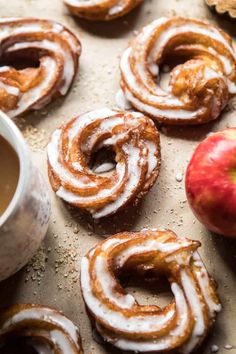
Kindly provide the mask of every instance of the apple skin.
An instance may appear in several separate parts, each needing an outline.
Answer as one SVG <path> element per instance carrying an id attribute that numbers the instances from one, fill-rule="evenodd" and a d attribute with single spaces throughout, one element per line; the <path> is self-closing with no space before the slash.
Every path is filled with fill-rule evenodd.
<path id="1" fill-rule="evenodd" d="M 211 231 L 226 236 L 236 238 L 236 128 L 229 128 L 211 135 L 198 145 L 187 168 L 185 183 L 186 193 L 188 201 L 195 215 L 202 224 Z"/>

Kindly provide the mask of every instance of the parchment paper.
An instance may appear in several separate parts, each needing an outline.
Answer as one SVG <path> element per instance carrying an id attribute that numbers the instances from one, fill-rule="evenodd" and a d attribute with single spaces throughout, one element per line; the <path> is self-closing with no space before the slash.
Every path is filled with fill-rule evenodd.
<path id="1" fill-rule="evenodd" d="M 61 310 L 73 320 L 80 328 L 85 353 L 94 353 L 99 354 L 116 352 L 116 350 L 97 343 L 94 339 L 84 307 L 80 291 L 79 276 L 80 260 L 83 255 L 104 236 L 123 230 L 139 230 L 145 227 L 170 228 L 180 235 L 200 240 L 202 244 L 200 251 L 209 271 L 218 282 L 220 295 L 223 305 L 223 309 L 210 336 L 198 353 L 204 354 L 211 353 L 211 345 L 218 345 L 220 354 L 228 352 L 232 354 L 236 353 L 236 348 L 226 349 L 227 345 L 236 346 L 236 278 L 235 274 L 236 252 L 236 241 L 212 235 L 195 219 L 186 201 L 184 189 L 184 178 L 181 182 L 177 181 L 179 174 L 184 174 L 187 163 L 196 145 L 209 133 L 235 124 L 236 118 L 236 103 L 232 102 L 217 122 L 199 127 L 185 127 L 161 128 L 162 164 L 160 176 L 157 183 L 138 208 L 130 208 L 126 211 L 101 223 L 94 223 L 68 207 L 51 192 L 52 206 L 52 215 L 49 230 L 43 246 L 28 266 L 16 275 L 0 284 L 0 307 L 19 302 L 30 302 L 50 305 Z M 47 18 L 63 23 L 76 33 L 82 42 L 82 54 L 79 74 L 71 91 L 65 99 L 57 101 L 42 111 L 28 114 L 24 119 L 16 120 L 31 147 L 35 162 L 44 173 L 47 180 L 45 146 L 51 133 L 62 123 L 83 112 L 103 106 L 116 107 L 115 96 L 119 87 L 119 58 L 129 41 L 142 26 L 161 16 L 179 15 L 206 19 L 216 23 L 232 35 L 236 35 L 236 23 L 221 17 L 208 9 L 203 0 L 146 0 L 143 5 L 124 18 L 107 24 L 78 21 L 69 15 L 61 0 L 0 0 L 0 15 L 9 17 L 24 16 Z M 169 298 L 169 291 L 160 287 L 153 287 L 144 291 L 141 284 L 129 285 L 130 292 L 136 291 L 136 297 L 145 303 L 166 303 Z"/>

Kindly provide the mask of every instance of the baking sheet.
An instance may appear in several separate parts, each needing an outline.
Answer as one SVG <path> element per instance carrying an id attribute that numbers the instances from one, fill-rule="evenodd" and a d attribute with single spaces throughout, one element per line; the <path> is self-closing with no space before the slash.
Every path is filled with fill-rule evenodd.
<path id="1" fill-rule="evenodd" d="M 200 252 L 210 272 L 219 284 L 219 291 L 223 306 L 223 310 L 219 316 L 213 331 L 202 348 L 197 352 L 202 354 L 211 353 L 211 345 L 218 345 L 220 354 L 228 352 L 232 354 L 236 353 L 236 274 L 236 242 L 212 235 L 195 219 L 187 204 L 184 189 L 184 179 L 180 183 L 176 179 L 177 175 L 184 173 L 188 161 L 196 145 L 209 133 L 236 124 L 236 102 L 232 101 L 219 120 L 201 127 L 185 127 L 161 128 L 162 166 L 158 181 L 139 207 L 132 208 L 101 223 L 94 223 L 68 207 L 51 193 L 52 205 L 52 215 L 49 230 L 44 243 L 29 265 L 13 277 L 0 284 L 0 307 L 20 302 L 30 302 L 50 305 L 61 310 L 73 320 L 80 328 L 85 353 L 94 353 L 99 354 L 117 352 L 115 350 L 95 342 L 84 307 L 80 291 L 80 285 L 78 280 L 81 257 L 104 236 L 124 230 L 139 230 L 145 227 L 170 228 L 180 235 L 199 240 L 203 243 Z M 119 88 L 119 58 L 129 41 L 142 26 L 161 16 L 179 15 L 206 19 L 216 23 L 236 38 L 236 29 L 235 22 L 219 17 L 208 9 L 203 0 L 145 0 L 143 5 L 124 18 L 106 24 L 78 21 L 69 15 L 61 0 L 0 0 L 0 16 L 26 16 L 52 19 L 63 23 L 76 33 L 82 42 L 82 52 L 79 74 L 71 91 L 65 99 L 57 101 L 42 111 L 30 114 L 22 119 L 17 119 L 17 123 L 23 132 L 32 150 L 35 162 L 43 171 L 47 179 L 45 146 L 51 133 L 63 122 L 85 111 L 105 106 L 116 107 L 115 96 Z M 168 301 L 168 292 L 159 293 L 160 288 L 141 291 L 137 284 L 128 288 L 142 301 L 148 303 L 159 303 Z"/>

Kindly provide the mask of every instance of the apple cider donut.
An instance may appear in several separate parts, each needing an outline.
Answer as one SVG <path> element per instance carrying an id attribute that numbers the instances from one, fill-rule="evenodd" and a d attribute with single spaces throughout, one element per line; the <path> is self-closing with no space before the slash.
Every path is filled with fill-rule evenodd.
<path id="1" fill-rule="evenodd" d="M 71 13 L 80 18 L 84 18 L 89 20 L 93 20 L 97 21 L 98 20 L 108 21 L 122 16 L 128 13 L 140 4 L 144 0 L 85 0 L 63 0 Z"/>
<path id="2" fill-rule="evenodd" d="M 136 109 L 151 117 L 161 123 L 172 124 L 201 124 L 216 119 L 227 104 L 229 99 L 236 94 L 236 53 L 233 47 L 232 40 L 227 34 L 220 29 L 208 23 L 199 20 L 183 18 L 159 18 L 144 28 L 125 51 L 122 57 L 120 65 L 121 73 L 121 87 L 126 98 Z M 182 63 L 174 67 L 170 73 L 169 87 L 164 90 L 160 83 L 160 70 L 167 63 L 173 65 L 173 61 Z"/>
<path id="3" fill-rule="evenodd" d="M 98 244 L 82 259 L 81 270 L 81 280 L 82 294 L 90 316 L 98 331 L 105 340 L 121 350 L 139 352 L 175 352 L 190 353 L 202 342 L 215 319 L 216 314 L 221 308 L 214 281 L 210 277 L 197 251 L 200 242 L 179 238 L 172 231 L 144 230 L 136 233 L 124 233 L 115 235 Z M 170 304 L 163 308 L 151 305 L 147 306 L 140 305 L 132 295 L 126 293 L 117 278 L 123 273 L 134 274 L 135 271 L 137 277 L 151 275 L 154 279 L 164 273 L 170 282 L 174 299 Z"/>
<path id="4" fill-rule="evenodd" d="M 78 69 L 78 62 L 81 51 L 81 46 L 79 40 L 66 28 L 60 24 L 52 21 L 35 19 L 11 18 L 5 18 L 0 20 L 0 46 L 1 50 L 0 57 L 0 109 L 7 113 L 11 117 L 15 117 L 31 109 L 37 110 L 42 108 L 53 100 L 54 98 L 66 95 L 74 79 Z"/>
<path id="5" fill-rule="evenodd" d="M 115 213 L 120 209 L 142 197 L 152 186 L 156 180 L 160 169 L 160 147 L 159 134 L 154 124 L 151 120 L 140 113 L 115 111 L 105 108 L 92 111 L 82 115 L 70 121 L 54 132 L 48 147 L 48 162 L 49 178 L 53 189 L 59 197 L 72 205 L 86 210 L 91 213 L 94 218 L 100 218 Z M 89 163 L 93 154 L 102 149 L 111 149 L 115 154 L 116 167 L 108 174 L 96 173 L 90 168 Z"/>
<path id="6" fill-rule="evenodd" d="M 78 328 L 66 317 L 62 313 L 50 308 L 39 305 L 27 304 L 22 304 L 20 305 L 15 305 L 1 312 L 0 319 L 0 348 L 15 340 L 24 340 L 30 346 L 35 349 L 37 353 L 44 353 L 48 352 L 58 354 L 83 354 L 83 351 Z"/>

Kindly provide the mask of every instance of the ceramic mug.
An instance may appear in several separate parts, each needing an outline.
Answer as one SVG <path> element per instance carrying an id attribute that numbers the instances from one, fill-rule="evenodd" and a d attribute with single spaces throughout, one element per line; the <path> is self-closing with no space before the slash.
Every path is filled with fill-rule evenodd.
<path id="1" fill-rule="evenodd" d="M 0 133 L 5 139 L 14 149 L 19 159 L 20 169 L 17 187 L 14 195 L 8 207 L 0 218 L 0 281 L 10 276 L 15 273 L 27 263 L 37 250 L 45 236 L 48 228 L 50 213 L 50 205 L 49 194 L 47 185 L 38 169 L 33 165 L 29 150 L 25 141 L 21 133 L 16 126 L 5 114 L 0 111 Z"/>

